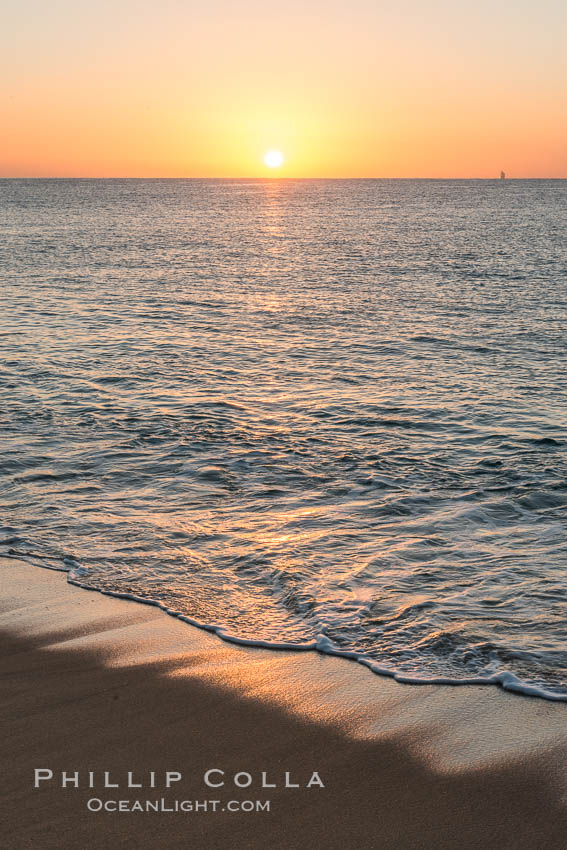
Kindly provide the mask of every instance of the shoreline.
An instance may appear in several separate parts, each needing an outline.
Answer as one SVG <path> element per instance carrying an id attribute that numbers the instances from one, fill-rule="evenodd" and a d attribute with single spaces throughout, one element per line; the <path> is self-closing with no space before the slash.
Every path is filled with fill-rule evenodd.
<path id="1" fill-rule="evenodd" d="M 331 655 L 240 646 L 166 615 L 162 609 L 84 590 L 68 583 L 54 571 L 9 558 L 0 558 L 3 593 L 0 621 L 3 643 L 4 716 L 3 793 L 8 833 L 0 843 L 5 850 L 30 848 L 185 847 L 192 844 L 231 848 L 298 847 L 462 848 L 484 846 L 535 849 L 560 845 L 567 826 L 567 706 L 539 699 L 520 697 L 491 686 L 406 685 L 371 673 L 362 666 Z M 227 784 L 212 795 L 230 794 L 236 801 L 271 797 L 271 812 L 161 812 L 88 812 L 87 799 L 132 798 L 129 788 L 100 788 L 99 776 L 156 773 L 156 788 L 131 789 L 138 795 L 165 798 L 180 796 L 163 787 L 167 770 L 184 773 L 184 794 L 197 801 L 213 791 L 202 782 L 207 769 L 225 770 Z M 53 781 L 33 789 L 34 769 L 95 773 L 95 787 L 62 788 Z M 231 778 L 240 771 L 251 775 L 251 786 L 238 789 Z M 319 774 L 326 787 L 306 787 L 313 770 Z M 285 788 L 285 773 L 301 787 Z M 262 772 L 270 788 L 262 788 Z"/>
<path id="2" fill-rule="evenodd" d="M 20 560 L 32 566 L 57 572 L 63 572 L 67 577 L 67 583 L 86 591 L 98 593 L 111 598 L 128 601 L 155 608 L 177 620 L 192 627 L 214 635 L 223 641 L 233 645 L 254 648 L 267 649 L 272 651 L 315 652 L 355 662 L 366 668 L 375 675 L 391 679 L 400 684 L 420 686 L 439 685 L 452 687 L 491 686 L 516 694 L 541 699 L 552 702 L 567 703 L 567 694 L 554 692 L 524 682 L 508 671 L 502 671 L 489 676 L 476 676 L 460 679 L 441 676 L 422 677 L 409 675 L 393 669 L 384 667 L 377 661 L 366 657 L 355 650 L 342 650 L 324 635 L 320 634 L 312 641 L 302 644 L 283 641 L 271 641 L 242 637 L 225 632 L 222 627 L 202 622 L 171 609 L 157 600 L 124 592 L 108 590 L 81 582 L 79 578 L 73 575 L 74 570 L 71 565 L 68 570 L 39 563 L 35 564 L 27 558 L 41 560 L 39 556 L 31 555 L 27 556 L 14 553 L 8 556 L 8 560 Z M 0 562 L 7 556 L 0 555 Z"/>

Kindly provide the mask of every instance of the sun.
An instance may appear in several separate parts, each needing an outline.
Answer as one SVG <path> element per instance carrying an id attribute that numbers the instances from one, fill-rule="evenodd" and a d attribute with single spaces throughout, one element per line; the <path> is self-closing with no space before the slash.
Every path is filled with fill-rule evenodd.
<path id="1" fill-rule="evenodd" d="M 283 153 L 282 155 L 281 151 L 272 149 L 267 152 L 264 157 L 264 161 L 267 166 L 271 168 L 278 168 L 283 164 L 284 160 Z"/>

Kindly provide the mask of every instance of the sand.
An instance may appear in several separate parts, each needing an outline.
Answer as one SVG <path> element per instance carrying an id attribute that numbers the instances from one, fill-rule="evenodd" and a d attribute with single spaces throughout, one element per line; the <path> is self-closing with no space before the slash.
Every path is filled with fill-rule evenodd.
<path id="1" fill-rule="evenodd" d="M 312 653 L 284 652 L 234 646 L 152 608 L 67 585 L 65 575 L 12 559 L 0 559 L 3 705 L 1 850 L 89 850 L 93 848 L 379 848 L 556 848 L 564 846 L 567 829 L 567 705 L 509 694 L 494 687 L 410 686 L 380 677 L 353 662 Z M 163 800 L 166 807 L 188 800 L 194 811 L 90 811 L 88 807 L 145 804 Z M 270 811 L 227 811 L 244 801 L 269 803 Z M 80 788 L 61 787 L 63 770 L 70 778 L 78 770 Z M 232 777 L 238 773 L 252 776 L 250 788 L 235 787 Z M 227 784 L 208 788 L 203 777 L 211 769 L 225 771 L 210 776 Z M 52 770 L 53 778 L 34 785 L 34 770 Z M 166 770 L 183 776 L 166 789 Z M 306 787 L 314 772 L 326 787 Z M 143 788 L 127 788 L 128 770 Z M 103 788 L 104 771 L 119 788 Z M 262 774 L 277 788 L 262 788 Z M 298 787 L 285 788 L 285 773 Z"/>

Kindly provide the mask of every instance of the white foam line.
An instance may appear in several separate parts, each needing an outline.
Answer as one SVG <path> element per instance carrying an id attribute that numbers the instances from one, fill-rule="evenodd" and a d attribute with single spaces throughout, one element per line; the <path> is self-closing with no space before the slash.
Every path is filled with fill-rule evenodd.
<path id="1" fill-rule="evenodd" d="M 567 702 L 567 694 L 559 694 L 524 683 L 511 672 L 502 671 L 489 676 L 480 676 L 458 679 L 447 677 L 423 677 L 411 676 L 381 665 L 364 654 L 351 650 L 340 650 L 325 634 L 318 634 L 315 640 L 305 643 L 300 643 L 257 640 L 236 636 L 223 631 L 221 626 L 202 622 L 169 608 L 161 602 L 125 592 L 102 589 L 82 582 L 74 576 L 74 569 L 83 569 L 75 561 L 64 559 L 70 570 L 50 566 L 44 563 L 34 564 L 22 556 L 10 555 L 34 566 L 67 573 L 67 582 L 83 589 L 109 596 L 159 608 L 165 613 L 190 625 L 216 635 L 224 641 L 237 645 L 276 650 L 299 651 L 314 651 L 355 661 L 366 667 L 375 674 L 391 678 L 402 684 L 415 685 L 443 685 L 450 686 L 479 685 L 495 685 L 510 692 L 557 702 Z"/>
<path id="2" fill-rule="evenodd" d="M 374 673 L 392 678 L 399 683 L 415 685 L 448 685 L 452 686 L 471 685 L 497 685 L 506 690 L 524 695 L 539 697 L 550 701 L 567 702 L 567 694 L 559 694 L 524 683 L 509 671 L 502 671 L 489 676 L 480 676 L 457 679 L 449 677 L 422 677 L 412 676 L 384 667 L 359 652 L 338 649 L 325 635 L 319 635 L 317 639 L 317 650 L 328 654 L 352 659 L 367 667 Z"/>
<path id="3" fill-rule="evenodd" d="M 158 601 L 128 593 L 102 589 L 82 582 L 73 577 L 72 572 L 67 572 L 67 582 L 83 589 L 96 592 L 113 597 L 128 600 L 158 608 L 167 614 L 190 625 L 215 634 L 224 641 L 239 645 L 281 650 L 312 651 L 318 649 L 316 640 L 303 644 L 299 644 L 285 641 L 275 642 L 249 639 L 229 634 L 223 631 L 221 626 L 202 622 L 174 610 Z"/>

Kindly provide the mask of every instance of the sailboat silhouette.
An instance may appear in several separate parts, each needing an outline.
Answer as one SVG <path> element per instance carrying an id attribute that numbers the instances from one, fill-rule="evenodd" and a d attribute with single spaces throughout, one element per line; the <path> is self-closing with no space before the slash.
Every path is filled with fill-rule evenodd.
<path id="1" fill-rule="evenodd" d="M 504 180 L 506 177 L 505 171 L 501 170 L 500 175 L 500 180 Z"/>

